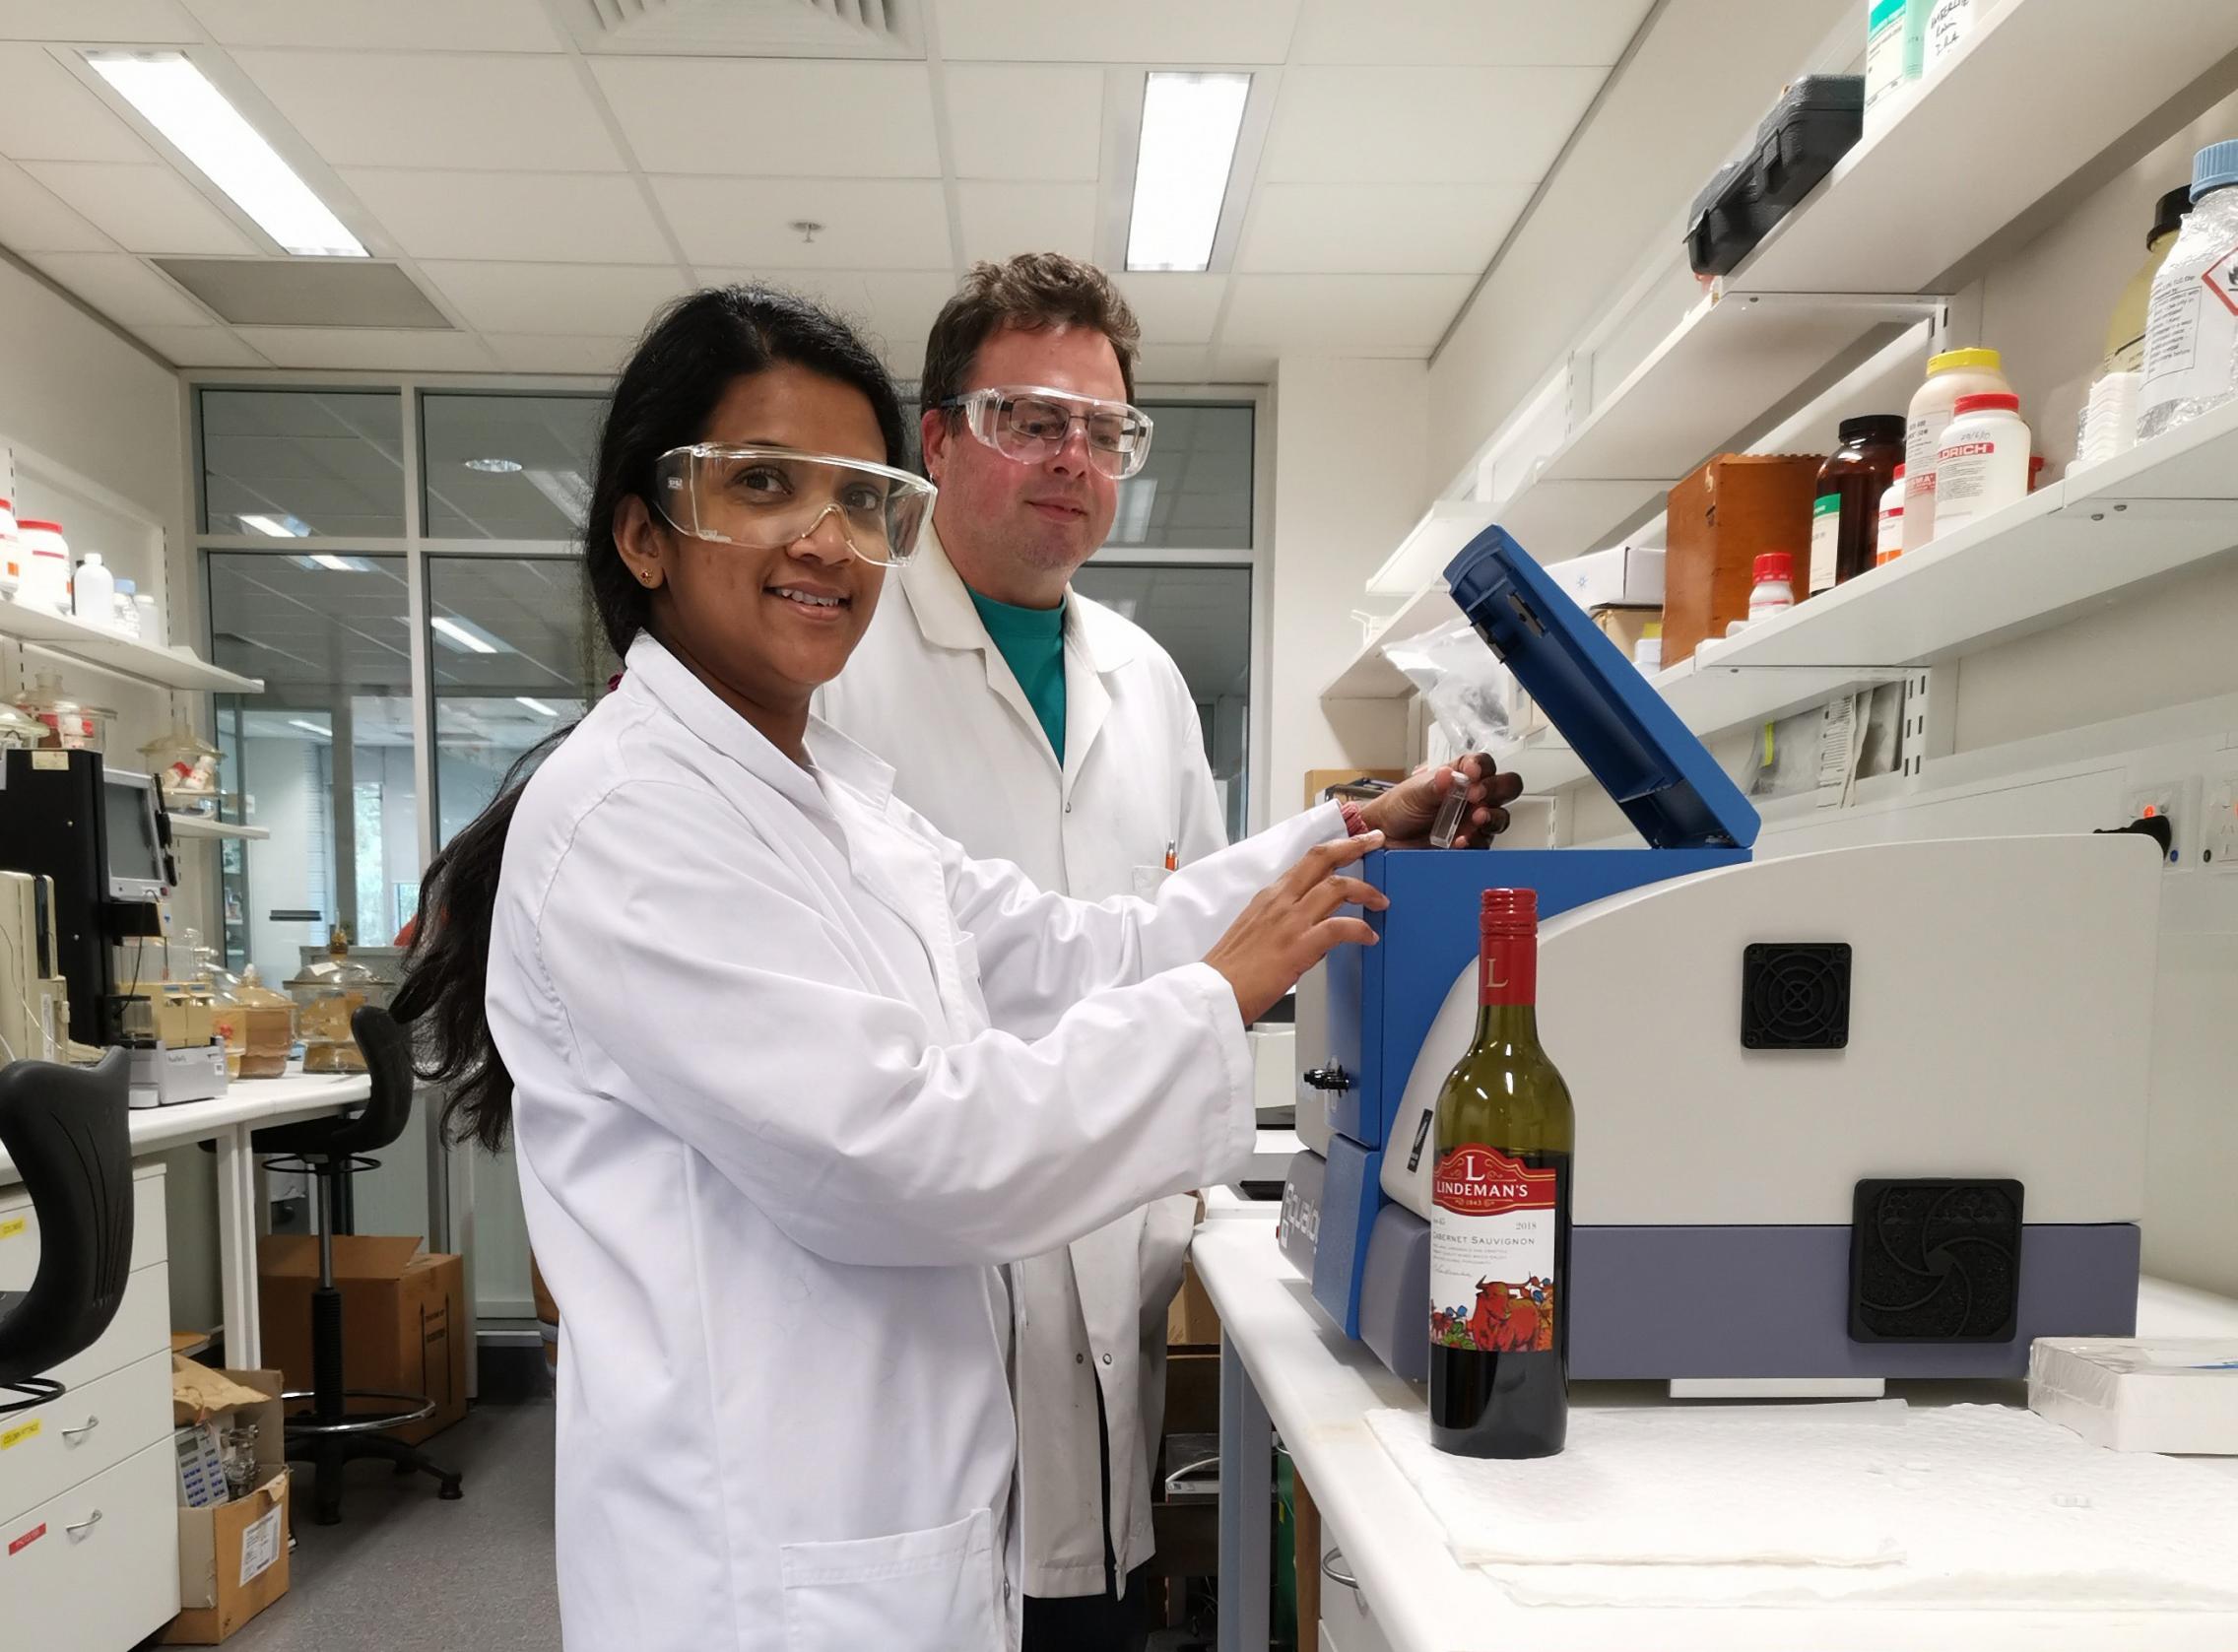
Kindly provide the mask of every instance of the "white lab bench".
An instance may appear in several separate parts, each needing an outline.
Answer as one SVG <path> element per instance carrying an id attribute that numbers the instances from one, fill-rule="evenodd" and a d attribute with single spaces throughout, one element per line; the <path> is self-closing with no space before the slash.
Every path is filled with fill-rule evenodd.
<path id="1" fill-rule="evenodd" d="M 235 1081 L 225 1095 L 205 1101 L 132 1110 L 128 1119 L 134 1160 L 203 1140 L 215 1143 L 218 1176 L 221 1296 L 229 1360 L 237 1368 L 257 1368 L 261 1358 L 256 1280 L 257 1221 L 254 1160 L 249 1140 L 255 1130 L 339 1112 L 369 1099 L 371 1084 L 365 1076 L 308 1076 L 294 1072 L 280 1079 Z M 19 1180 L 12 1161 L 0 1151 L 0 1188 Z"/>
<path id="2" fill-rule="evenodd" d="M 1976 1652 L 2097 1652 L 2116 1647 L 2165 1652 L 2227 1652 L 2238 1643 L 2238 1613 L 2185 1611 L 2062 1614 L 2007 1611 L 1772 1608 L 1629 1610 L 1523 1607 L 1486 1574 L 1454 1562 L 1442 1528 L 1370 1432 L 1363 1416 L 1375 1408 L 1422 1406 L 1423 1391 L 1392 1375 L 1369 1350 L 1333 1330 L 1312 1304 L 1309 1284 L 1280 1255 L 1271 1223 L 1231 1219 L 1203 1225 L 1191 1256 L 1221 1320 L 1221 1487 L 1269 1485 L 1272 1432 L 1279 1431 L 1321 1514 L 1325 1548 L 1339 1548 L 1356 1583 L 1356 1599 L 1341 1587 L 1324 1590 L 1324 1618 L 1341 1652 L 1942 1652 L 1960 1644 Z M 2238 1334 L 2238 1303 L 2147 1280 L 2140 1297 L 2139 1333 L 2166 1336 Z M 1220 1502 L 1220 1574 L 1229 1579 L 1267 1576 L 1272 1533 L 1268 1498 L 1237 1495 Z M 1232 1586 L 1221 1590 L 1218 1646 L 1224 1652 L 1267 1644 L 1267 1592 Z M 1593 1385 L 1580 1390 L 1579 1403 L 1652 1403 L 1656 1390 L 1639 1385 Z M 2012 1397 L 2017 1383 L 1969 1389 L 1968 1398 Z M 2238 1461 L 2217 1460 L 2232 1476 L 2238 1493 Z"/>

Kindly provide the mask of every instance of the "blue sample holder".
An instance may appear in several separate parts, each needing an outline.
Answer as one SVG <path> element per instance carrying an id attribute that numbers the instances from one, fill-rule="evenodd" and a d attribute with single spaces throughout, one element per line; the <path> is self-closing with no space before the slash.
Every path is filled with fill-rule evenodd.
<path id="1" fill-rule="evenodd" d="M 1361 1299 L 1370 1236 L 1383 1203 L 1381 1171 L 1397 1112 L 1424 1038 L 1455 980 L 1478 953 L 1480 892 L 1496 887 L 1533 888 L 1542 919 L 1646 884 L 1747 862 L 1760 824 L 1752 806 L 1637 669 L 1505 531 L 1495 526 L 1477 536 L 1444 572 L 1456 603 L 1651 846 L 1645 848 L 1484 851 L 1394 850 L 1367 855 L 1359 875 L 1392 898 L 1388 910 L 1368 916 L 1382 944 L 1339 951 L 1327 961 L 1329 1016 L 1332 1134 L 1320 1198 L 1312 1273 L 1314 1299 L 1349 1337 L 1362 1336 Z"/>

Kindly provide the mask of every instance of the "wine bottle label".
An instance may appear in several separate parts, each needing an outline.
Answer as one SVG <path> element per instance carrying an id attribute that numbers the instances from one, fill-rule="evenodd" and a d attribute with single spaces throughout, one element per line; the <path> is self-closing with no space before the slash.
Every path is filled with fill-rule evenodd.
<path id="1" fill-rule="evenodd" d="M 1430 1270 L 1432 1345 L 1489 1352 L 1553 1350 L 1555 1342 L 1558 1170 L 1530 1168 L 1495 1149 L 1469 1143 L 1439 1157 L 1433 1172 Z"/>
<path id="2" fill-rule="evenodd" d="M 1536 1005 L 1537 935 L 1527 934 L 1489 937 L 1484 943 L 1480 961 L 1480 1004 L 1489 1006 Z"/>

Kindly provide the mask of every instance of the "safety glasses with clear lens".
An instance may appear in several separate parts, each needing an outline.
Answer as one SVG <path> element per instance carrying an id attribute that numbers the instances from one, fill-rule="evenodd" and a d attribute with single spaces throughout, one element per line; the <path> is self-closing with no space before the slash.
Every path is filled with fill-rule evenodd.
<path id="1" fill-rule="evenodd" d="M 1040 386 L 1000 386 L 971 391 L 940 404 L 943 409 L 962 411 L 974 438 L 1019 463 L 1039 463 L 1064 447 L 1076 424 L 1082 428 L 1090 461 L 1100 473 L 1120 481 L 1141 471 L 1150 453 L 1153 422 L 1140 410 L 1125 402 L 1078 396 Z"/>
<path id="2" fill-rule="evenodd" d="M 656 501 L 663 516 L 679 531 L 696 538 L 759 550 L 782 549 L 818 534 L 828 517 L 848 548 L 866 562 L 885 566 L 904 566 L 914 555 L 937 493 L 932 484 L 909 473 L 869 462 L 764 445 L 732 446 L 703 443 L 669 450 L 656 462 Z"/>

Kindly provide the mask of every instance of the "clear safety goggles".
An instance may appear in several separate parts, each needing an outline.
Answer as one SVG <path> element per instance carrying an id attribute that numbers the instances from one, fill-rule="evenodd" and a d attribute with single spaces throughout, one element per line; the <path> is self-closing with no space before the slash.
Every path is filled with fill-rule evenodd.
<path id="1" fill-rule="evenodd" d="M 662 514 L 678 531 L 695 538 L 759 550 L 783 549 L 817 534 L 828 516 L 853 554 L 877 565 L 904 566 L 914 555 L 938 491 L 922 478 L 879 464 L 765 445 L 734 446 L 703 443 L 668 450 L 656 463 L 656 501 Z"/>
<path id="2" fill-rule="evenodd" d="M 1076 423 L 1083 428 L 1089 460 L 1100 473 L 1117 480 L 1130 479 L 1142 469 L 1150 453 L 1153 422 L 1140 410 L 1125 402 L 1084 397 L 1040 386 L 1000 386 L 971 391 L 939 404 L 943 410 L 961 410 L 975 439 L 1016 461 L 1035 464 L 1064 447 Z"/>

